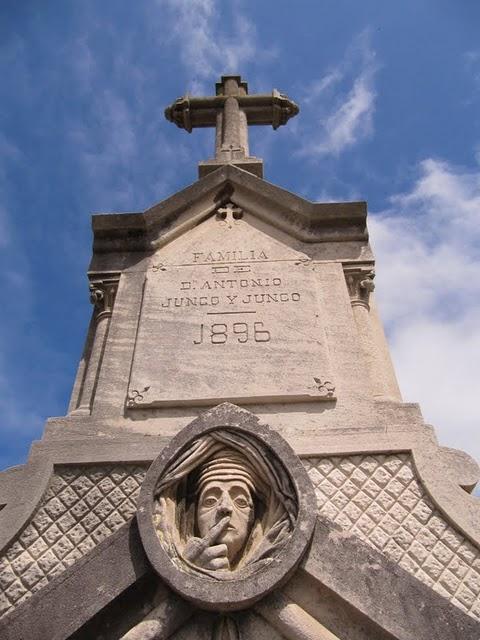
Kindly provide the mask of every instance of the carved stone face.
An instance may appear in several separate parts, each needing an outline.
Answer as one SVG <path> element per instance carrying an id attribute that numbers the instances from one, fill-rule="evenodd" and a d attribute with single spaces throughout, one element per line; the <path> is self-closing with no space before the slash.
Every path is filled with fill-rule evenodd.
<path id="1" fill-rule="evenodd" d="M 217 545 L 224 544 L 227 548 L 227 556 L 231 567 L 236 560 L 243 548 L 248 538 L 254 517 L 254 506 L 250 490 L 246 483 L 239 480 L 226 481 L 220 480 L 211 480 L 204 485 L 199 497 L 197 507 L 197 526 L 201 537 L 205 538 L 214 526 L 224 518 L 229 517 L 228 523 L 215 539 Z"/>

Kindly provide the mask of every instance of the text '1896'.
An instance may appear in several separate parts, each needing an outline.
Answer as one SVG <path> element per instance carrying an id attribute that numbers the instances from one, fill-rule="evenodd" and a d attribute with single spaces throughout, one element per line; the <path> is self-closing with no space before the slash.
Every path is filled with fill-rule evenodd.
<path id="1" fill-rule="evenodd" d="M 220 344 L 224 344 L 228 341 L 236 341 L 241 344 L 254 341 L 258 343 L 269 342 L 271 338 L 270 332 L 264 328 L 264 322 L 258 321 L 251 324 L 245 322 L 223 323 L 214 323 L 207 325 L 202 323 L 200 326 L 200 332 L 198 338 L 193 340 L 193 344 L 199 345 L 203 343 Z"/>

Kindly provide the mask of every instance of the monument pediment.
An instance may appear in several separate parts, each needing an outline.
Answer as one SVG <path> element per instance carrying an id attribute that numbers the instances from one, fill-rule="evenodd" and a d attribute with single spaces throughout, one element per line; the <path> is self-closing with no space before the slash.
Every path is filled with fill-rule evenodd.
<path id="1" fill-rule="evenodd" d="M 220 400 L 248 404 L 264 401 L 270 402 L 331 401 L 336 397 L 322 315 L 323 302 L 316 278 L 314 263 L 306 254 L 298 250 L 289 235 L 233 203 L 218 207 L 208 218 L 161 247 L 152 255 L 146 275 L 126 405 L 128 409 L 183 405 L 210 405 Z"/>
<path id="2" fill-rule="evenodd" d="M 179 192 L 143 212 L 124 214 L 98 214 L 93 216 L 94 252 L 129 251 L 143 251 L 154 250 L 186 232 L 206 219 L 221 205 L 232 202 L 253 216 L 303 242 L 366 241 L 368 237 L 366 226 L 366 202 L 326 203 L 313 203 L 263 180 L 232 164 L 226 164 Z"/>

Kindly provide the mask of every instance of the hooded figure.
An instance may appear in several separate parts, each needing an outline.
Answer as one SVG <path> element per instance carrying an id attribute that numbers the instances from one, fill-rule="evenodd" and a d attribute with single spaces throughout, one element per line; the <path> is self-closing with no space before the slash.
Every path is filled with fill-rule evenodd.
<path id="1" fill-rule="evenodd" d="M 226 428 L 212 431 L 193 441 L 170 465 L 159 480 L 155 492 L 154 522 L 161 544 L 178 567 L 189 572 L 223 580 L 246 577 L 271 562 L 290 537 L 296 522 L 298 508 L 296 495 L 291 481 L 282 463 L 253 436 Z"/>

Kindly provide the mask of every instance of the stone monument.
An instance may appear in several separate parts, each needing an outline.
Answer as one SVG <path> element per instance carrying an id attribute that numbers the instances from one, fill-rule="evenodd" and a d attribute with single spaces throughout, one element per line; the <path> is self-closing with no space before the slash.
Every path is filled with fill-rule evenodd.
<path id="1" fill-rule="evenodd" d="M 239 76 L 223 76 L 211 97 L 183 97 L 166 109 L 167 119 L 190 132 L 197 127 L 216 127 L 215 158 L 199 164 L 199 181 L 141 213 L 93 215 L 93 255 L 88 274 L 93 313 L 67 416 L 48 419 L 42 440 L 33 444 L 27 464 L 0 473 L 0 638 L 43 640 L 281 640 L 477 640 L 480 636 L 480 505 L 471 494 L 480 472 L 468 454 L 438 446 L 432 427 L 424 423 L 418 405 L 402 402 L 374 298 L 374 259 L 368 240 L 365 202 L 311 203 L 263 180 L 263 161 L 248 154 L 248 126 L 282 126 L 299 112 L 294 102 L 280 92 L 252 95 Z"/>

